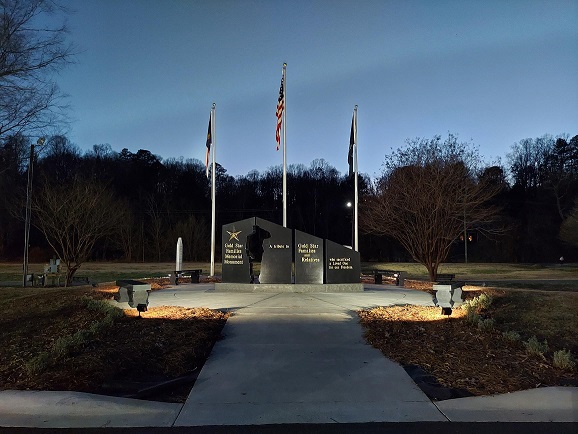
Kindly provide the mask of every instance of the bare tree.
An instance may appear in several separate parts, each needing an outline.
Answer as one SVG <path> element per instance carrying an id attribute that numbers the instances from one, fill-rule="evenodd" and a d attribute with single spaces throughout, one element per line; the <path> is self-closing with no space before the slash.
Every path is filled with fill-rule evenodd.
<path id="1" fill-rule="evenodd" d="M 66 286 L 70 285 L 75 272 L 89 259 L 96 242 L 114 233 L 118 222 L 117 205 L 109 190 L 92 182 L 78 181 L 67 185 L 51 185 L 47 183 L 35 194 L 32 207 L 36 219 L 35 224 L 44 234 L 51 247 L 67 267 Z"/>
<path id="2" fill-rule="evenodd" d="M 44 19 L 66 11 L 53 0 L 0 0 L 2 11 L 0 18 L 0 101 L 0 139 L 7 134 L 13 135 L 25 131 L 29 134 L 43 134 L 46 129 L 62 122 L 65 108 L 58 87 L 52 79 L 51 74 L 58 71 L 71 62 L 74 47 L 66 42 L 67 29 L 64 25 L 54 26 L 45 23 L 54 22 Z"/>
<path id="3" fill-rule="evenodd" d="M 176 241 L 180 236 L 183 241 L 184 259 L 193 261 L 206 260 L 206 252 L 210 252 L 210 230 L 204 218 L 197 218 L 191 213 L 187 218 L 176 223 L 172 229 L 170 239 Z"/>
<path id="4" fill-rule="evenodd" d="M 147 208 L 146 212 L 149 218 L 148 230 L 148 234 L 154 247 L 157 261 L 161 262 L 163 248 L 164 222 L 167 216 L 167 214 L 162 211 L 161 207 L 154 194 L 152 194 L 146 199 Z"/>
<path id="5" fill-rule="evenodd" d="M 507 156 L 510 172 L 512 175 L 514 185 L 517 185 L 525 190 L 535 189 L 541 186 L 541 178 L 540 170 L 544 165 L 548 155 L 551 153 L 551 149 L 553 142 L 551 136 L 545 136 L 535 139 L 527 138 L 513 144 L 510 152 Z"/>
<path id="6" fill-rule="evenodd" d="M 546 189 L 551 191 L 555 199 L 556 209 L 561 220 L 563 221 L 570 210 L 576 187 L 578 155 L 576 154 L 578 142 L 578 135 L 568 141 L 566 137 L 558 137 L 555 142 L 551 147 L 551 151 L 547 156 L 543 169 L 545 180 L 544 185 Z"/>
<path id="7" fill-rule="evenodd" d="M 578 201 L 573 210 L 563 222 L 561 226 L 559 235 L 560 239 L 569 244 L 573 246 L 578 246 Z"/>
<path id="8" fill-rule="evenodd" d="M 117 227 L 117 237 L 115 237 L 114 241 L 117 246 L 121 248 L 125 260 L 131 262 L 133 259 L 133 254 L 136 250 L 135 246 L 138 229 L 136 225 L 134 216 L 130 209 L 130 204 L 127 200 L 119 201 L 117 213 L 118 219 L 119 219 Z"/>
<path id="9" fill-rule="evenodd" d="M 487 203 L 500 191 L 495 185 L 476 176 L 476 168 L 479 158 L 476 150 L 463 143 L 459 143 L 454 135 L 450 135 L 443 143 L 438 135 L 431 140 L 417 139 L 407 142 L 407 147 L 387 156 L 382 177 L 377 180 L 372 193 L 364 197 L 360 208 L 362 229 L 367 233 L 388 236 L 400 242 L 416 261 L 426 266 L 431 281 L 436 280 L 439 265 L 446 259 L 452 244 L 464 231 L 464 223 L 469 228 L 490 222 L 498 211 Z"/>

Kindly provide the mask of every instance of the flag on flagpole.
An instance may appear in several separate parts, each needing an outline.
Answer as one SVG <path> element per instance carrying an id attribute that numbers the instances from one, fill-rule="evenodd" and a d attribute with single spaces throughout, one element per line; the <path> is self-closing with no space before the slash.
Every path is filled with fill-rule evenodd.
<path id="1" fill-rule="evenodd" d="M 276 111 L 277 121 L 276 133 L 277 151 L 280 149 L 281 139 L 280 134 L 282 123 L 282 119 L 284 108 L 285 103 L 284 86 L 284 77 L 282 77 L 279 94 L 278 102 Z"/>
<path id="2" fill-rule="evenodd" d="M 209 164 L 211 147 L 212 143 L 211 128 L 211 115 L 210 117 L 208 127 L 207 137 L 206 144 L 206 175 L 208 179 L 209 177 Z"/>
<path id="3" fill-rule="evenodd" d="M 354 172 L 354 156 L 353 158 L 356 133 L 355 116 L 353 116 L 352 119 L 351 129 L 350 136 L 350 140 L 348 156 L 349 172 L 349 176 L 352 176 Z"/>

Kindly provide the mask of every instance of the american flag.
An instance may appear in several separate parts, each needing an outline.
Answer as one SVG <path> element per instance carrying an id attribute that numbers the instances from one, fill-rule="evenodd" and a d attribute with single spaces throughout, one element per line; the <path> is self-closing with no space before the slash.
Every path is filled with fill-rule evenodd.
<path id="1" fill-rule="evenodd" d="M 212 143 L 211 128 L 211 118 L 210 116 L 208 127 L 207 137 L 206 144 L 206 173 L 207 179 L 209 176 L 209 166 L 210 152 Z"/>
<path id="2" fill-rule="evenodd" d="M 282 77 L 279 94 L 278 102 L 276 111 L 277 121 L 276 134 L 277 148 L 277 152 L 280 148 L 280 144 L 281 140 L 280 138 L 280 134 L 282 123 L 282 118 L 285 104 L 284 87 L 283 77 Z"/>

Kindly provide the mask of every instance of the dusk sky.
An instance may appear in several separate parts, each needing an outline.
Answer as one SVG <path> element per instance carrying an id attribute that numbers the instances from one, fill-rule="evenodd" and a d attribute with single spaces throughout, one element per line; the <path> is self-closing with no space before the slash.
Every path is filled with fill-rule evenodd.
<path id="1" fill-rule="evenodd" d="M 270 1 L 100 0 L 62 0 L 75 11 L 69 16 L 70 38 L 79 50 L 76 63 L 56 77 L 61 90 L 69 95 L 73 121 L 67 136 L 84 151 L 96 144 L 110 144 L 114 151 L 147 149 L 165 159 L 173 157 L 195 158 L 204 162 L 206 132 L 212 102 L 216 103 L 217 160 L 231 175 L 245 175 L 253 169 L 262 172 L 282 162 L 282 151 L 276 152 L 275 115 L 283 62 L 287 62 L 287 164 L 309 164 L 320 157 L 343 173 L 347 173 L 347 155 L 353 106 L 358 105 L 359 170 L 373 177 L 380 174 L 385 155 L 401 146 L 407 138 L 458 135 L 459 139 L 477 145 L 487 162 L 506 155 L 515 141 L 545 134 L 578 134 L 578 0 L 522 0 L 436 1 L 380 0 Z"/>

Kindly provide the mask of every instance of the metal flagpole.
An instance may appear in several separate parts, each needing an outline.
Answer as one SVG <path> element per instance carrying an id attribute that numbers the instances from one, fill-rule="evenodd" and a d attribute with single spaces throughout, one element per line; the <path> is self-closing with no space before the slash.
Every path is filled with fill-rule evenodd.
<path id="1" fill-rule="evenodd" d="M 287 65 L 285 62 L 283 65 L 283 72 L 282 77 L 284 89 L 284 105 L 282 126 L 283 130 L 283 227 L 287 227 L 287 208 L 286 203 L 287 189 L 286 156 L 286 97 L 287 84 L 286 79 L 286 69 Z"/>
<path id="2" fill-rule="evenodd" d="M 357 112 L 358 106 L 355 104 L 354 111 L 354 171 L 354 231 L 354 250 L 359 252 L 358 247 L 358 156 L 357 121 Z"/>
<path id="3" fill-rule="evenodd" d="M 212 208 L 211 237 L 211 253 L 210 276 L 214 277 L 215 259 L 215 246 L 216 224 L 216 161 L 215 157 L 216 145 L 216 108 L 216 104 L 213 102 L 211 113 L 211 127 L 212 161 L 212 177 L 211 186 Z"/>

